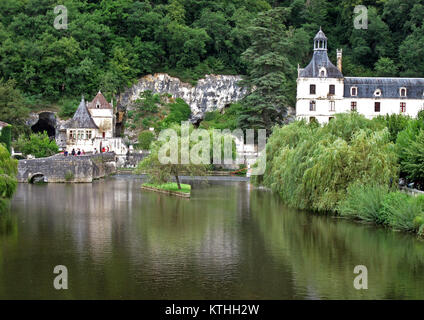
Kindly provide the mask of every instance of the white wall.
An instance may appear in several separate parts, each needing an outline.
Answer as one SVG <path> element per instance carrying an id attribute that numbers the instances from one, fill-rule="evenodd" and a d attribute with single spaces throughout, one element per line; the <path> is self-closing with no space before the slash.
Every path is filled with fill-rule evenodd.
<path id="1" fill-rule="evenodd" d="M 357 112 L 370 119 L 379 115 L 394 114 L 400 114 L 400 102 L 406 102 L 406 111 L 404 114 L 412 117 L 416 117 L 419 111 L 424 109 L 424 99 L 399 99 L 369 98 L 343 98 L 344 90 L 344 79 L 316 78 L 298 78 L 297 83 L 297 92 L 296 119 L 304 119 L 308 120 L 314 116 L 319 123 L 326 123 L 337 113 L 351 112 L 351 101 L 357 102 Z M 336 90 L 334 96 L 328 96 L 329 84 L 334 84 Z M 316 111 L 310 111 L 310 100 L 316 100 Z M 316 94 L 311 96 L 310 92 L 310 84 L 316 84 Z M 335 111 L 330 111 L 329 101 L 335 101 Z M 375 102 L 380 102 L 380 112 L 375 112 Z"/>

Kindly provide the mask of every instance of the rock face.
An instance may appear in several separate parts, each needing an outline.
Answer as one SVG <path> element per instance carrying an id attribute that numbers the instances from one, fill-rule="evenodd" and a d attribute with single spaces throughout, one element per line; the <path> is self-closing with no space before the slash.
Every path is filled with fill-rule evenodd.
<path id="1" fill-rule="evenodd" d="M 140 79 L 137 84 L 130 88 L 118 97 L 118 107 L 126 110 L 128 105 L 139 98 L 142 92 L 149 90 L 153 93 L 157 93 L 162 94 L 166 93 L 170 94 L 175 98 L 180 98 L 190 105 L 192 113 L 191 120 L 194 122 L 203 118 L 205 112 L 222 109 L 231 103 L 239 100 L 247 94 L 248 90 L 238 85 L 241 78 L 240 76 L 222 75 L 207 75 L 205 78 L 198 81 L 196 86 L 183 82 L 177 78 L 162 73 L 158 73 L 153 75 L 148 75 Z"/>

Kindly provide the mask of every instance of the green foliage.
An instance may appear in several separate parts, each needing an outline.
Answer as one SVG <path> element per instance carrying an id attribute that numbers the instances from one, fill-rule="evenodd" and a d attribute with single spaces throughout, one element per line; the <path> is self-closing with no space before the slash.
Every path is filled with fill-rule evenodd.
<path id="1" fill-rule="evenodd" d="M 294 105 L 295 80 L 297 75 L 295 59 L 298 63 L 300 58 L 305 57 L 309 49 L 308 37 L 303 29 L 291 29 L 286 26 L 290 11 L 285 8 L 276 8 L 259 14 L 249 29 L 252 39 L 252 43 L 242 56 L 248 67 L 245 83 L 252 91 L 242 102 L 245 110 L 238 120 L 243 128 L 265 128 L 269 130 L 275 124 L 282 124 L 286 119 L 288 107 Z"/>
<path id="2" fill-rule="evenodd" d="M 355 113 L 336 115 L 335 119 L 326 126 L 322 127 L 300 121 L 280 128 L 275 128 L 267 144 L 266 172 L 262 178 L 257 178 L 255 182 L 264 184 L 280 194 L 284 202 L 293 207 L 321 211 L 334 211 L 340 201 L 345 199 L 347 189 L 354 183 L 367 184 L 376 184 L 388 187 L 393 181 L 397 181 L 398 171 L 397 159 L 394 144 L 390 142 L 388 129 L 376 130 L 376 123 Z"/>
<path id="3" fill-rule="evenodd" d="M 395 142 L 399 133 L 405 129 L 411 119 L 409 116 L 405 116 L 400 114 L 390 114 L 392 115 L 379 116 L 375 118 L 374 117 L 374 121 L 381 123 L 381 125 L 387 127 L 389 131 L 390 135 L 390 141 Z"/>
<path id="4" fill-rule="evenodd" d="M 59 150 L 57 145 L 54 139 L 51 140 L 48 136 L 46 132 L 41 133 L 32 133 L 28 138 L 23 135 L 19 136 L 18 140 L 16 142 L 16 149 L 20 151 L 25 155 L 32 155 L 37 158 L 46 157 L 56 154 Z"/>
<path id="5" fill-rule="evenodd" d="M 8 151 L 11 152 L 11 136 L 12 126 L 9 125 L 0 130 L 0 144 L 3 143 Z"/>
<path id="6" fill-rule="evenodd" d="M 146 183 L 142 185 L 145 186 L 159 189 L 169 191 L 179 192 L 186 193 L 190 193 L 191 191 L 191 186 L 187 184 L 180 184 L 180 188 L 179 188 L 177 183 L 171 183 L 160 184 L 156 184 Z"/>
<path id="7" fill-rule="evenodd" d="M 183 172 L 190 175 L 205 175 L 207 167 L 205 164 L 198 164 L 191 162 L 191 156 L 188 162 L 183 164 L 182 157 L 182 149 L 181 126 L 175 125 L 171 128 L 175 134 L 174 140 L 170 137 L 166 140 L 157 139 L 151 146 L 151 151 L 150 155 L 138 164 L 136 171 L 140 173 L 147 173 L 150 181 L 155 184 L 163 184 L 168 182 L 173 178 L 175 178 L 178 185 L 178 189 L 181 189 L 179 179 L 179 175 Z M 166 153 L 162 156 L 166 156 L 171 157 L 171 152 L 177 152 L 177 161 L 174 163 L 169 162 L 165 164 L 161 163 L 161 153 L 161 149 L 165 149 Z M 191 138 L 188 148 L 190 152 L 196 143 Z M 190 135 L 193 131 L 193 126 L 189 126 L 189 131 Z"/>
<path id="8" fill-rule="evenodd" d="M 362 220 L 379 224 L 384 224 L 387 220 L 381 216 L 381 212 L 384 200 L 389 191 L 388 188 L 371 184 L 369 185 L 364 185 L 356 183 L 348 187 L 346 198 L 339 203 L 337 210 L 341 216 Z"/>
<path id="9" fill-rule="evenodd" d="M 172 103 L 168 104 L 169 110 L 169 114 L 163 119 L 159 125 L 160 129 L 164 129 L 168 128 L 174 124 L 181 124 L 182 121 L 186 121 L 189 119 L 191 112 L 190 106 L 183 100 L 179 98 L 178 97 L 174 103 Z"/>
<path id="10" fill-rule="evenodd" d="M 59 114 L 60 118 L 65 119 L 72 118 L 74 114 L 77 109 L 80 102 L 79 98 L 73 99 L 65 99 L 59 103 L 60 105 L 60 109 Z"/>
<path id="11" fill-rule="evenodd" d="M 17 186 L 17 181 L 16 177 L 18 170 L 17 172 L 18 161 L 10 157 L 10 153 L 8 151 L 4 146 L 0 144 L 0 202 L 2 202 L 6 199 L 10 199 L 15 191 Z"/>
<path id="12" fill-rule="evenodd" d="M 142 150 L 149 150 L 150 148 L 151 143 L 154 141 L 155 137 L 154 133 L 150 131 L 142 131 L 138 137 L 138 148 Z"/>
<path id="13" fill-rule="evenodd" d="M 214 111 L 206 113 L 204 118 L 199 127 L 207 129 L 212 128 L 224 130 L 225 129 L 233 130 L 238 128 L 238 120 L 239 116 L 243 113 L 243 107 L 241 103 L 232 103 L 229 107 L 224 109 L 220 112 L 221 111 Z"/>
<path id="14" fill-rule="evenodd" d="M 0 78 L 0 120 L 8 123 L 12 125 L 12 135 L 16 137 L 20 133 L 29 131 L 25 124 L 25 118 L 29 115 L 29 110 L 25 106 L 25 102 L 23 97 L 20 91 L 16 87 L 16 81 L 12 80 L 4 81 Z"/>
<path id="15" fill-rule="evenodd" d="M 70 171 L 68 170 L 65 174 L 65 180 L 68 181 L 68 182 L 73 180 L 74 178 L 74 174 Z"/>
<path id="16" fill-rule="evenodd" d="M 410 141 L 410 143 L 403 148 L 403 158 L 401 162 L 402 170 L 406 173 L 406 177 L 417 183 L 420 186 L 424 186 L 424 130 L 421 129 L 415 139 Z"/>
<path id="17" fill-rule="evenodd" d="M 420 227 L 419 220 L 417 217 L 422 217 L 424 209 L 423 200 L 422 196 L 416 197 L 412 197 L 400 192 L 392 192 L 387 195 L 383 201 L 380 215 L 385 219 L 385 224 L 395 229 L 403 231 L 418 231 Z"/>

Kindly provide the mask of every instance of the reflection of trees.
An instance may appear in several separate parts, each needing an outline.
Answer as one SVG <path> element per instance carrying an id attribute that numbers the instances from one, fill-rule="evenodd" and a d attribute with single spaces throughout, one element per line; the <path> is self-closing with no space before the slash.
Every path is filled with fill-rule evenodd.
<path id="1" fill-rule="evenodd" d="M 262 210 L 255 210 L 255 220 L 259 226 L 266 245 L 272 248 L 274 259 L 281 259 L 291 264 L 294 273 L 296 285 L 303 290 L 303 296 L 314 298 L 347 299 L 418 298 L 424 298 L 424 243 L 417 241 L 413 236 L 406 234 L 400 234 L 366 225 L 361 225 L 328 217 L 318 216 L 308 213 L 303 213 L 284 208 L 279 200 L 271 196 L 262 196 L 258 193 L 252 193 L 251 203 Z M 353 270 L 356 265 L 366 265 L 369 273 L 369 291 L 358 291 L 353 288 Z"/>

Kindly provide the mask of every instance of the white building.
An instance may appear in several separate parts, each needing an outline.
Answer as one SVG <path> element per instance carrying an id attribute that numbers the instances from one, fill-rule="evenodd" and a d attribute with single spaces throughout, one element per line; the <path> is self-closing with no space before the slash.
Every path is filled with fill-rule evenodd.
<path id="1" fill-rule="evenodd" d="M 321 29 L 314 38 L 314 51 L 312 59 L 306 68 L 298 69 L 296 115 L 296 119 L 304 119 L 321 123 L 326 123 L 333 118 L 335 114 L 355 111 L 369 118 L 389 114 L 403 114 L 416 117 L 418 112 L 424 109 L 424 78 L 390 78 L 368 77 L 344 77 L 342 73 L 342 50 L 337 50 L 337 67 L 332 64 L 327 55 L 327 38 Z"/>
<path id="2" fill-rule="evenodd" d="M 115 119 L 112 104 L 108 103 L 103 95 L 99 92 L 91 103 L 86 103 L 83 96 L 78 108 L 73 117 L 61 129 L 62 133 L 66 138 L 66 150 L 70 153 L 73 149 L 87 152 L 100 152 L 103 148 L 107 151 L 114 152 L 118 155 L 125 155 L 128 149 L 120 137 L 114 137 L 114 133 Z"/>

